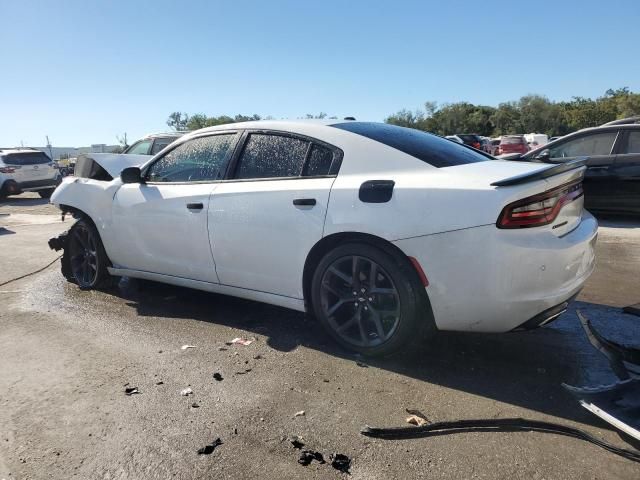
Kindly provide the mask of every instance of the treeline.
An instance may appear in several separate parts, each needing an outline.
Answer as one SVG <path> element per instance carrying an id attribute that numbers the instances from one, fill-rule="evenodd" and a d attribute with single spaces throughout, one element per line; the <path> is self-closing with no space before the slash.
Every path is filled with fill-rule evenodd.
<path id="1" fill-rule="evenodd" d="M 554 102 L 543 96 L 537 95 L 526 95 L 518 100 L 502 103 L 495 107 L 462 102 L 444 104 L 440 106 L 433 102 L 426 102 L 424 108 L 412 111 L 404 109 L 387 117 L 384 122 L 422 130 L 442 135 L 448 135 L 458 133 L 474 133 L 490 137 L 508 134 L 527 133 L 545 133 L 550 136 L 564 135 L 583 128 L 597 126 L 610 121 L 640 114 L 640 94 L 631 92 L 626 86 L 616 90 L 608 89 L 604 95 L 595 99 L 579 97 L 573 97 L 571 101 Z M 166 124 L 177 130 L 194 130 L 211 126 L 262 119 L 261 115 L 209 116 L 201 113 L 192 115 L 180 112 L 173 112 L 168 119 Z M 322 112 L 318 114 L 306 114 L 303 118 L 335 118 Z M 263 119 L 273 119 L 269 116 Z"/>
<path id="2" fill-rule="evenodd" d="M 501 103 L 497 107 L 478 105 L 466 102 L 451 103 L 439 106 L 434 102 L 426 102 L 423 109 L 412 111 L 404 109 L 386 118 L 387 123 L 418 129 L 442 135 L 449 135 L 457 133 L 474 133 L 490 137 L 508 134 L 527 133 L 545 133 L 550 136 L 564 135 L 583 128 L 597 126 L 610 121 L 640 114 L 640 94 L 631 92 L 627 87 L 615 90 L 609 89 L 603 96 L 593 99 L 574 96 L 571 101 L 553 102 L 542 95 L 525 95 L 517 101 Z"/>

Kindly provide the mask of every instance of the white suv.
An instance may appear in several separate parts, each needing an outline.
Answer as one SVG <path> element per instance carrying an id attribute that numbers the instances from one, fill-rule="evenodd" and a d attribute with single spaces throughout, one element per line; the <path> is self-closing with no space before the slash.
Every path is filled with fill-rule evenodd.
<path id="1" fill-rule="evenodd" d="M 0 149 L 0 199 L 9 195 L 16 195 L 26 191 L 37 191 L 42 198 L 49 198 L 60 181 L 59 171 L 48 156 L 39 150 L 27 148 L 17 149 Z"/>

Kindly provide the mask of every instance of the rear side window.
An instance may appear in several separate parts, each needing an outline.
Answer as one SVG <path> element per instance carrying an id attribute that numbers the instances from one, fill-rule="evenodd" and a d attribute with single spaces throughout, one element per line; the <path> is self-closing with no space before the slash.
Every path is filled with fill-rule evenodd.
<path id="1" fill-rule="evenodd" d="M 19 153 L 12 153 L 3 155 L 2 158 L 3 162 L 7 165 L 28 165 L 45 164 L 50 163 L 50 159 L 47 155 L 42 152 L 23 152 Z"/>
<path id="2" fill-rule="evenodd" d="M 235 134 L 225 134 L 199 138 L 188 141 L 176 147 L 156 161 L 149 168 L 146 175 L 148 182 L 192 182 L 213 181 L 222 178 Z"/>
<path id="3" fill-rule="evenodd" d="M 313 144 L 309 156 L 308 160 L 303 172 L 303 176 L 320 176 L 329 174 L 334 157 L 334 152 L 328 148 L 319 145 Z"/>
<path id="4" fill-rule="evenodd" d="M 640 153 L 640 130 L 638 131 L 629 131 L 626 142 L 626 144 L 622 151 L 623 154 L 636 154 Z"/>
<path id="5" fill-rule="evenodd" d="M 434 135 L 418 130 L 386 124 L 369 122 L 350 122 L 332 125 L 333 127 L 361 135 L 401 151 L 437 168 L 447 167 L 485 161 L 493 158 L 462 145 Z"/>
<path id="6" fill-rule="evenodd" d="M 252 133 L 247 139 L 236 170 L 236 178 L 240 179 L 296 177 L 301 175 L 309 146 L 309 142 L 301 139 L 280 135 Z"/>

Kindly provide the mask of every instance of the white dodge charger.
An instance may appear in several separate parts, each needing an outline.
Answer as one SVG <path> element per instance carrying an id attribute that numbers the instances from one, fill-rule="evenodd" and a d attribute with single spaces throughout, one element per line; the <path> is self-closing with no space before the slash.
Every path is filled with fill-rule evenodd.
<path id="1" fill-rule="evenodd" d="M 499 332 L 538 327 L 561 315 L 593 270 L 597 222 L 583 207 L 583 162 L 552 166 L 535 163 L 500 161 L 473 149 L 421 131 L 378 123 L 333 120 L 320 122 L 296 121 L 260 121 L 206 128 L 184 136 L 151 158 L 127 155 L 87 158 L 77 166 L 79 176 L 66 178 L 52 196 L 52 202 L 78 219 L 66 234 L 50 242 L 53 248 L 63 248 L 62 272 L 83 289 L 103 287 L 114 277 L 129 276 L 231 295 L 312 313 L 343 346 L 370 355 L 391 353 L 424 334 L 440 330 Z"/>

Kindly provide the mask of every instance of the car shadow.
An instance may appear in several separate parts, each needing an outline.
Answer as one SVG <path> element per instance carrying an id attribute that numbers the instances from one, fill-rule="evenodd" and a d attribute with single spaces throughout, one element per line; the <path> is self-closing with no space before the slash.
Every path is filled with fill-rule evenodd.
<path id="1" fill-rule="evenodd" d="M 268 345 L 277 350 L 287 352 L 302 346 L 342 358 L 357 361 L 359 365 L 383 369 L 420 380 L 577 422 L 605 428 L 609 426 L 582 408 L 561 386 L 562 382 L 578 386 L 611 384 L 616 380 L 605 358 L 590 345 L 575 314 L 575 308 L 581 309 L 604 334 L 617 341 L 628 344 L 631 338 L 640 344 L 640 324 L 635 317 L 622 313 L 619 309 L 578 301 L 553 324 L 533 331 L 502 334 L 482 334 L 441 332 L 429 341 L 424 340 L 394 356 L 373 359 L 363 358 L 339 347 L 325 332 L 319 323 L 302 313 L 242 299 L 144 281 L 124 279 L 113 293 L 121 297 L 142 316 L 189 319 L 219 324 L 266 336 Z"/>
<path id="2" fill-rule="evenodd" d="M 39 206 L 48 204 L 50 200 L 46 198 L 42 198 L 24 197 L 18 196 L 12 197 L 10 196 L 0 200 L 0 205 L 5 206 L 24 207 L 35 206 Z"/>

